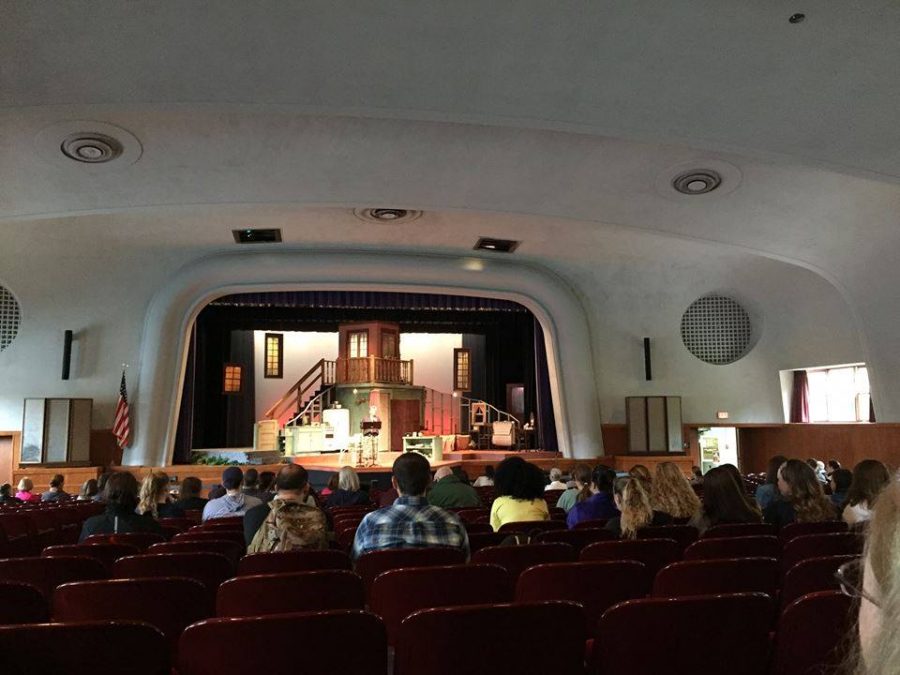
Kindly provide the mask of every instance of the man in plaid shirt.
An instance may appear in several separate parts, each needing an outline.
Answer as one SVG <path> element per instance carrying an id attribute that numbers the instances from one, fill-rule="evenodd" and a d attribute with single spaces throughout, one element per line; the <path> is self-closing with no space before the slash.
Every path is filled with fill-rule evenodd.
<path id="1" fill-rule="evenodd" d="M 393 505 L 368 514 L 362 521 L 357 529 L 352 552 L 354 558 L 369 552 L 383 549 L 438 546 L 463 549 L 468 557 L 469 547 L 467 533 L 460 519 L 454 514 L 429 504 L 425 496 L 426 490 L 431 478 L 429 461 L 421 454 L 410 452 L 401 455 L 394 461 L 392 483 L 399 495 Z"/>

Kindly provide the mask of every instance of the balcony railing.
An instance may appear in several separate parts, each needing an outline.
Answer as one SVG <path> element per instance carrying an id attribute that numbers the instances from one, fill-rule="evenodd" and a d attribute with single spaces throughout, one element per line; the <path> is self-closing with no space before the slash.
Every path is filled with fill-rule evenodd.
<path id="1" fill-rule="evenodd" d="M 341 384 L 354 384 L 373 383 L 413 385 L 413 361 L 372 356 L 367 357 L 337 358 L 335 371 L 336 383 Z"/>

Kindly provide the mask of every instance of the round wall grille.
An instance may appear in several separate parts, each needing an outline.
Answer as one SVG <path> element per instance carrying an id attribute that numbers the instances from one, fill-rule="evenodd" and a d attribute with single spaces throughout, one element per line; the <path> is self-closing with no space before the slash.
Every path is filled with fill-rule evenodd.
<path id="1" fill-rule="evenodd" d="M 11 292 L 4 287 L 0 285 L 0 352 L 6 349 L 12 342 L 18 333 L 21 317 L 19 304 Z"/>
<path id="2" fill-rule="evenodd" d="M 700 298 L 691 304 L 683 315 L 681 323 L 681 334 L 684 345 L 692 354 L 702 361 L 715 365 L 723 365 L 732 363 L 743 357 L 751 348 L 752 327 L 749 315 L 741 305 L 731 298 L 718 295 L 711 295 Z"/>

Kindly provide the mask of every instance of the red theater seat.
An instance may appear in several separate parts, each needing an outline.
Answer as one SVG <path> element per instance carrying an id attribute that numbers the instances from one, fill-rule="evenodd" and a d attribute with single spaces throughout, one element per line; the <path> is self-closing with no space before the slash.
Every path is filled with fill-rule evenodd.
<path id="1" fill-rule="evenodd" d="M 196 525 L 196 523 L 193 519 L 185 517 L 172 517 L 170 518 L 160 518 L 158 522 L 161 526 L 173 528 L 179 531 L 185 531 Z"/>
<path id="2" fill-rule="evenodd" d="M 142 621 L 154 626 L 165 635 L 172 649 L 176 648 L 181 631 L 190 624 L 209 616 L 206 600 L 206 591 L 202 584 L 191 579 L 171 578 L 125 579 L 69 583 L 58 587 L 53 600 L 53 621 L 68 622 L 110 620 Z"/>
<path id="3" fill-rule="evenodd" d="M 466 563 L 466 556 L 464 552 L 458 549 L 445 547 L 433 547 L 429 548 L 412 548 L 392 549 L 370 552 L 359 557 L 355 564 L 355 570 L 363 580 L 368 596 L 373 582 L 378 575 L 389 570 L 404 567 L 424 567 L 461 564 Z"/>
<path id="4" fill-rule="evenodd" d="M 374 615 L 363 611 L 338 611 L 285 614 L 243 618 L 214 618 L 194 624 L 182 632 L 177 663 L 177 675 L 219 675 L 234 670 L 241 660 L 235 657 L 234 647 L 241 653 L 260 655 L 259 668 L 261 672 L 276 675 L 292 673 L 351 673 L 355 675 L 384 675 L 387 671 L 387 650 L 385 630 L 381 621 Z"/>
<path id="5" fill-rule="evenodd" d="M 700 539 L 708 539 L 725 537 L 730 538 L 736 537 L 757 536 L 776 536 L 778 533 L 777 528 L 773 525 L 765 523 L 747 523 L 745 524 L 724 524 L 712 526 L 703 533 Z"/>
<path id="6" fill-rule="evenodd" d="M 785 574 L 782 585 L 781 598 L 781 607 L 785 607 L 798 598 L 809 593 L 828 590 L 839 590 L 839 584 L 835 576 L 837 569 L 843 564 L 856 559 L 857 555 L 838 555 L 817 557 L 804 560 L 796 564 Z"/>
<path id="7" fill-rule="evenodd" d="M 208 552 L 221 554 L 228 558 L 235 568 L 245 552 L 245 547 L 232 541 L 212 540 L 182 541 L 175 541 L 153 544 L 146 551 L 151 554 L 155 553 Z"/>
<path id="8" fill-rule="evenodd" d="M 585 546 L 601 541 L 608 541 L 616 539 L 614 533 L 608 530 L 597 528 L 569 529 L 552 530 L 541 532 L 536 538 L 536 542 L 541 543 L 564 543 L 570 545 L 579 553 Z"/>
<path id="9" fill-rule="evenodd" d="M 676 561 L 680 558 L 680 551 L 676 541 L 669 539 L 644 539 L 640 540 L 622 540 L 601 542 L 587 546 L 581 552 L 579 561 L 594 561 L 605 560 L 609 561 L 632 560 L 643 563 L 647 567 L 649 575 L 653 576 L 666 565 Z"/>
<path id="10" fill-rule="evenodd" d="M 466 530 L 469 535 L 476 534 L 482 534 L 486 533 L 489 534 L 494 532 L 492 527 L 488 524 L 484 523 L 465 523 L 464 526 Z"/>
<path id="11" fill-rule="evenodd" d="M 349 556 L 342 551 L 334 550 L 296 550 L 292 551 L 250 554 L 243 557 L 238 564 L 237 576 L 264 574 L 285 573 L 320 570 L 337 569 L 351 570 L 352 565 Z"/>
<path id="12" fill-rule="evenodd" d="M 63 556 L 68 557 L 72 556 L 93 558 L 102 563 L 108 574 L 112 573 L 113 563 L 119 558 L 140 553 L 140 549 L 135 546 L 128 544 L 96 543 L 88 544 L 83 544 L 51 546 L 44 549 L 41 557 L 58 557 Z"/>
<path id="13" fill-rule="evenodd" d="M 865 539 L 857 533 L 840 533 L 802 535 L 792 539 L 785 544 L 782 555 L 782 568 L 785 574 L 796 564 L 801 561 L 816 557 L 840 555 L 861 555 Z"/>
<path id="14" fill-rule="evenodd" d="M 582 675 L 584 671 L 583 657 L 585 638 L 583 610 L 575 603 L 551 602 L 544 603 L 485 605 L 428 609 L 414 613 L 402 622 L 395 653 L 395 675 L 472 675 L 484 673 L 514 673 L 518 675 Z"/>
<path id="15" fill-rule="evenodd" d="M 842 648 L 848 643 L 846 639 L 854 622 L 853 600 L 839 591 L 819 591 L 801 597 L 786 607 L 780 616 L 776 633 L 772 675 L 816 675 L 839 672 L 839 667 L 846 656 Z"/>
<path id="16" fill-rule="evenodd" d="M 574 529 L 585 529 L 604 528 L 607 523 L 608 523 L 608 519 L 591 519 L 580 521 L 574 525 Z"/>
<path id="17" fill-rule="evenodd" d="M 685 561 L 672 563 L 659 571 L 655 578 L 652 593 L 654 597 L 678 597 L 727 593 L 757 592 L 766 594 L 773 600 L 776 596 L 780 576 L 778 562 L 775 558 L 737 558 L 730 559 Z"/>
<path id="18" fill-rule="evenodd" d="M 543 520 L 539 521 L 521 521 L 505 523 L 498 532 L 505 533 L 517 533 L 515 532 L 529 533 L 535 530 L 546 531 L 562 530 L 566 529 L 566 523 L 556 520 Z"/>
<path id="19" fill-rule="evenodd" d="M 6 540 L 6 555 L 13 557 L 23 557 L 37 554 L 40 550 L 37 543 L 37 534 L 31 521 L 23 512 L 11 512 L 4 510 L 0 515 L 0 529 L 4 532 Z"/>
<path id="20" fill-rule="evenodd" d="M 42 592 L 49 602 L 52 598 L 54 589 L 61 584 L 74 581 L 95 580 L 103 579 L 108 577 L 107 571 L 99 561 L 85 557 L 35 557 L 31 558 L 13 558 L 0 560 L 0 581 L 16 581 L 32 584 Z"/>
<path id="21" fill-rule="evenodd" d="M 8 581 L 0 581 L 0 625 L 35 623 L 46 622 L 49 618 L 48 603 L 43 593 L 36 587 L 27 583 Z"/>
<path id="22" fill-rule="evenodd" d="M 382 618 L 387 628 L 389 644 L 395 644 L 399 633 L 401 622 L 413 612 L 423 609 L 436 607 L 509 602 L 512 598 L 512 588 L 508 572 L 498 565 L 472 564 L 418 568 L 403 568 L 391 570 L 380 574 L 373 583 L 370 595 L 370 610 Z"/>
<path id="23" fill-rule="evenodd" d="M 537 565 L 526 570 L 520 575 L 516 586 L 515 599 L 517 603 L 555 600 L 576 602 L 583 606 L 588 634 L 593 633 L 596 623 L 607 609 L 617 603 L 626 600 L 645 597 L 650 591 L 651 579 L 646 567 L 640 563 L 632 561 L 598 561 L 592 562 L 554 563 Z"/>
<path id="24" fill-rule="evenodd" d="M 246 544 L 242 530 L 234 530 L 226 528 L 215 528 L 213 529 L 204 529 L 198 530 L 192 529 L 186 532 L 182 532 L 175 535 L 172 539 L 173 542 L 214 540 L 219 541 L 224 540 L 231 541 L 240 545 L 246 549 Z"/>
<path id="25" fill-rule="evenodd" d="M 653 598 L 627 601 L 614 606 L 605 613 L 599 623 L 595 648 L 597 672 L 603 675 L 657 675 L 680 672 L 707 675 L 759 675 L 766 672 L 769 653 L 769 631 L 772 601 L 761 593 L 677 598 Z"/>
<path id="26" fill-rule="evenodd" d="M 784 544 L 799 536 L 814 534 L 843 533 L 849 532 L 847 524 L 842 521 L 822 521 L 824 522 L 802 523 L 792 523 L 783 527 L 779 533 L 779 537 Z"/>
<path id="27" fill-rule="evenodd" d="M 774 536 L 767 535 L 763 536 L 745 536 L 729 538 L 718 538 L 702 539 L 692 544 L 684 551 L 684 560 L 701 560 L 746 557 L 759 557 L 780 558 L 782 548 L 778 538 Z"/>
<path id="28" fill-rule="evenodd" d="M 348 570 L 320 570 L 282 574 L 268 574 L 237 577 L 224 582 L 217 589 L 216 615 L 222 617 L 243 617 L 296 612 L 348 609 L 363 609 L 365 605 L 363 582 L 358 575 Z"/>
<path id="29" fill-rule="evenodd" d="M 114 564 L 113 577 L 121 578 L 183 577 L 196 580 L 203 584 L 207 590 L 208 609 L 211 614 L 215 605 L 216 591 L 220 583 L 232 576 L 234 568 L 231 562 L 223 555 L 214 553 L 167 553 L 163 554 L 145 554 L 121 558 Z"/>
<path id="30" fill-rule="evenodd" d="M 198 531 L 219 530 L 223 529 L 243 532 L 243 516 L 233 517 L 220 518 L 209 520 L 199 525 L 192 524 L 189 529 L 191 531 Z"/>
<path id="31" fill-rule="evenodd" d="M 58 673 L 68 675 L 93 675 L 105 670 L 133 675 L 168 675 L 170 660 L 165 638 L 159 630 L 146 623 L 102 621 L 66 624 L 58 623 L 0 627 L 0 652 L 3 656 L 4 673 L 19 674 Z"/>
<path id="32" fill-rule="evenodd" d="M 560 562 L 575 562 L 577 558 L 577 553 L 573 547 L 567 544 L 553 543 L 540 543 L 534 544 L 486 547 L 473 554 L 472 563 L 486 563 L 499 565 L 508 571 L 512 580 L 516 580 L 521 573 L 528 568 L 538 564 Z"/>
<path id="33" fill-rule="evenodd" d="M 491 530 L 490 532 L 479 533 L 475 532 L 469 534 L 469 542 L 470 550 L 473 554 L 480 549 L 491 546 L 496 546 L 503 542 L 510 535 L 506 534 L 496 533 Z M 487 527 L 490 528 L 489 524 Z"/>
<path id="34" fill-rule="evenodd" d="M 161 534 L 140 532 L 132 533 L 106 534 L 97 534 L 91 535 L 85 539 L 82 543 L 86 544 L 103 543 L 116 543 L 133 545 L 143 552 L 152 544 L 165 541 L 165 537 Z"/>
<path id="35" fill-rule="evenodd" d="M 688 546 L 697 541 L 700 532 L 694 527 L 686 525 L 668 525 L 666 526 L 654 526 L 642 528 L 638 530 L 637 539 L 673 539 L 678 543 L 681 554 Z"/>
<path id="36" fill-rule="evenodd" d="M 475 522 L 478 519 L 482 517 L 489 517 L 490 513 L 490 510 L 485 508 L 469 508 L 465 509 L 460 509 L 457 514 L 461 520 L 465 523 Z"/>

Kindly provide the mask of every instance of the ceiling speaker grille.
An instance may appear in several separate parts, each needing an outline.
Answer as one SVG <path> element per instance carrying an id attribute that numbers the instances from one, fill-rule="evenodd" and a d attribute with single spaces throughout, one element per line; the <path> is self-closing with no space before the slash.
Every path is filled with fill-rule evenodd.
<path id="1" fill-rule="evenodd" d="M 700 298 L 691 304 L 683 315 L 681 323 L 681 337 L 686 348 L 700 360 L 715 365 L 724 365 L 732 363 L 743 357 L 751 348 L 752 325 L 748 314 L 740 304 L 731 298 L 718 295 L 711 295 Z"/>
<path id="2" fill-rule="evenodd" d="M 19 304 L 10 291 L 4 287 L 0 285 L 0 353 L 10 345 L 17 335 L 19 328 L 21 316 Z"/>

